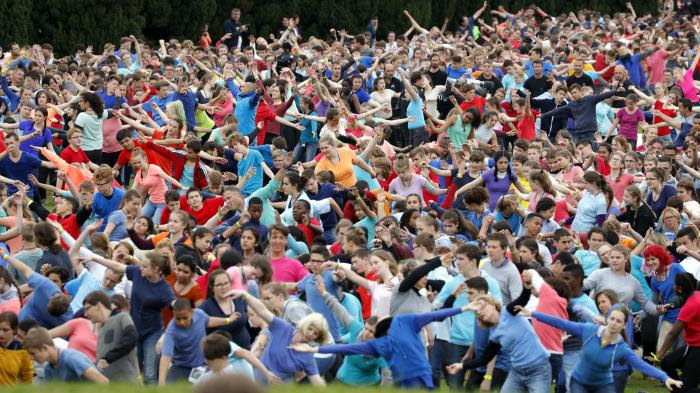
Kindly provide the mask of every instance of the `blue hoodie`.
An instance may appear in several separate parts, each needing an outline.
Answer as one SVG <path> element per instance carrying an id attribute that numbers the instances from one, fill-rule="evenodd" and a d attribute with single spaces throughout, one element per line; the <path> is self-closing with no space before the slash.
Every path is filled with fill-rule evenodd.
<path id="1" fill-rule="evenodd" d="M 392 321 L 387 335 L 364 343 L 352 344 L 320 346 L 318 352 L 322 353 L 359 354 L 374 356 L 380 356 L 387 360 L 394 379 L 400 382 L 420 378 L 430 385 L 425 387 L 432 388 L 432 370 L 425 353 L 425 349 L 420 336 L 421 329 L 430 322 L 443 320 L 448 317 L 462 313 L 460 308 L 449 308 L 423 314 L 407 314 L 394 317 Z"/>
<path id="2" fill-rule="evenodd" d="M 578 382 L 588 386 L 601 386 L 613 383 L 612 370 L 614 364 L 623 360 L 628 364 L 645 374 L 650 375 L 663 382 L 668 378 L 667 374 L 649 365 L 633 352 L 629 345 L 623 341 L 620 335 L 615 342 L 607 343 L 602 347 L 602 335 L 606 327 L 588 323 L 577 323 L 540 313 L 533 313 L 533 317 L 544 323 L 563 330 L 570 334 L 580 336 L 584 340 L 580 359 L 571 376 Z"/>
<path id="3" fill-rule="evenodd" d="M 229 89 L 237 100 L 234 112 L 234 116 L 238 122 L 238 131 L 244 136 L 251 134 L 255 128 L 255 117 L 259 102 L 259 95 L 255 91 L 243 94 L 242 94 L 231 78 L 226 81 L 226 82 Z M 253 145 L 255 144 L 252 139 L 249 144 Z"/>

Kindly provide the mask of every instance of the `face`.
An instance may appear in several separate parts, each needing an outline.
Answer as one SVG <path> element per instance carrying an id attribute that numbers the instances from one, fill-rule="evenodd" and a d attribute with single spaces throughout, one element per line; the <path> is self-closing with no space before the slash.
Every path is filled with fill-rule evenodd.
<path id="1" fill-rule="evenodd" d="M 41 349 L 31 348 L 26 350 L 29 354 L 32 360 L 40 364 L 46 363 L 48 361 L 49 357 L 49 352 L 46 345 L 45 347 Z"/>
<path id="2" fill-rule="evenodd" d="M 121 276 L 117 273 L 109 269 L 107 270 L 106 270 L 104 275 L 102 285 L 105 289 L 112 290 L 113 290 L 116 285 L 121 281 Z"/>
<path id="3" fill-rule="evenodd" d="M 506 172 L 508 167 L 508 159 L 505 157 L 500 157 L 496 163 L 496 165 L 499 173 L 500 172 Z"/>
<path id="4" fill-rule="evenodd" d="M 252 232 L 250 231 L 244 231 L 241 235 L 240 241 L 241 247 L 244 250 L 253 250 L 257 244 L 256 239 Z"/>
<path id="5" fill-rule="evenodd" d="M 610 300 L 607 296 L 603 295 L 597 297 L 597 304 L 599 311 L 603 314 L 607 314 L 607 313 L 610 309 L 612 306 L 612 304 Z"/>
<path id="6" fill-rule="evenodd" d="M 489 304 L 484 304 L 481 309 L 477 313 L 477 317 L 482 321 L 492 324 L 497 324 L 499 320 L 499 313 L 497 309 L 493 305 Z"/>
<path id="7" fill-rule="evenodd" d="M 501 260 L 505 255 L 505 249 L 501 248 L 500 241 L 488 240 L 486 247 L 486 251 L 490 259 Z"/>
<path id="8" fill-rule="evenodd" d="M 624 328 L 626 321 L 625 314 L 621 311 L 615 310 L 610 313 L 607 319 L 607 327 L 610 333 L 615 334 L 619 334 Z"/>
<path id="9" fill-rule="evenodd" d="M 530 262 L 535 261 L 535 255 L 528 247 L 522 246 L 518 249 L 518 254 L 521 260 L 525 262 Z"/>
<path id="10" fill-rule="evenodd" d="M 663 218 L 663 224 L 665 228 L 670 230 L 673 231 L 677 230 L 680 225 L 680 218 L 672 214 L 667 213 Z"/>
<path id="11" fill-rule="evenodd" d="M 0 322 L 0 345 L 5 346 L 5 347 L 11 343 L 14 338 L 15 332 L 15 331 L 11 329 L 10 324 L 7 322 Z"/>
<path id="12" fill-rule="evenodd" d="M 61 280 L 59 275 L 54 273 L 50 273 L 47 278 L 51 281 L 59 288 L 63 288 L 64 283 Z"/>
<path id="13" fill-rule="evenodd" d="M 198 192 L 192 192 L 187 195 L 187 201 L 190 206 L 191 207 L 195 210 L 198 210 L 202 208 L 202 198 L 200 193 Z"/>
<path id="14" fill-rule="evenodd" d="M 581 97 L 581 93 L 580 89 L 574 89 L 569 92 L 574 100 L 579 100 Z"/>
<path id="15" fill-rule="evenodd" d="M 193 310 L 189 310 L 179 311 L 173 311 L 173 318 L 175 321 L 176 326 L 183 329 L 187 329 L 192 326 L 192 322 Z"/>
<path id="16" fill-rule="evenodd" d="M 201 237 L 197 238 L 195 246 L 199 251 L 204 252 L 208 251 L 210 249 L 213 238 L 213 235 L 209 234 L 208 234 Z"/>
<path id="17" fill-rule="evenodd" d="M 193 275 L 193 273 L 189 266 L 185 264 L 181 263 L 176 266 L 175 271 L 176 278 L 179 283 L 184 284 L 189 283 Z"/>
<path id="18" fill-rule="evenodd" d="M 153 278 L 157 277 L 160 273 L 159 270 L 154 267 L 150 260 L 144 258 L 140 266 L 140 271 L 142 275 L 146 278 Z"/>
<path id="19" fill-rule="evenodd" d="M 421 203 L 420 199 L 416 196 L 411 196 L 406 199 L 406 207 L 407 209 L 411 209 L 420 210 L 421 208 Z"/>
<path id="20" fill-rule="evenodd" d="M 231 282 L 229 277 L 226 273 L 216 275 L 213 283 L 214 295 L 218 298 L 223 298 L 230 290 Z"/>
<path id="21" fill-rule="evenodd" d="M 527 232 L 530 236 L 535 236 L 540 233 L 541 230 L 543 225 L 543 221 L 541 218 L 537 217 L 533 217 L 525 223 L 525 228 Z"/>
<path id="22" fill-rule="evenodd" d="M 270 232 L 270 237 L 269 241 L 271 250 L 277 252 L 283 252 L 286 247 L 287 243 L 287 238 L 284 234 L 279 231 L 274 230 Z"/>
<path id="23" fill-rule="evenodd" d="M 625 270 L 625 266 L 627 261 L 625 255 L 618 251 L 609 251 L 609 265 L 613 271 L 620 272 Z"/>

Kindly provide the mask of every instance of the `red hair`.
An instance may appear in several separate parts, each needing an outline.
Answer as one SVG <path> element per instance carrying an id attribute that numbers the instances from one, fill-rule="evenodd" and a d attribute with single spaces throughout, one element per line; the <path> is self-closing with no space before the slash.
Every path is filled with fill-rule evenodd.
<path id="1" fill-rule="evenodd" d="M 665 248 L 659 245 L 653 244 L 645 247 L 642 254 L 645 259 L 649 257 L 656 257 L 659 261 L 659 265 L 655 272 L 657 274 L 665 272 L 667 268 L 672 262 L 672 257 Z"/>

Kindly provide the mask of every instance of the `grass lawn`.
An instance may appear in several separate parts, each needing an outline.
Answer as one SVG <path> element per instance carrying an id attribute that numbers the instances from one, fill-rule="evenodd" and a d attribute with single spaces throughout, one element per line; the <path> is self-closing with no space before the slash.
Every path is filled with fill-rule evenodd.
<path id="1" fill-rule="evenodd" d="M 52 385 L 34 386 L 19 386 L 12 389 L 12 393 L 93 393 L 97 392 L 102 393 L 131 393 L 150 392 L 173 393 L 187 393 L 192 392 L 192 386 L 187 384 L 170 385 L 164 388 L 146 387 L 136 387 L 132 385 L 111 385 L 103 387 L 97 387 L 91 384 L 50 384 Z M 652 380 L 643 380 L 638 372 L 632 375 L 631 381 L 625 392 L 635 393 L 640 392 L 657 393 L 668 392 L 665 388 L 656 387 L 658 381 Z M 404 390 L 385 388 L 366 388 L 362 389 L 336 384 L 318 391 L 329 391 L 335 393 L 371 393 L 379 390 L 392 393 L 405 392 Z M 298 385 L 294 386 L 287 385 L 280 387 L 273 387 L 269 393 L 302 393 L 315 389 L 306 385 Z M 447 392 L 446 384 L 441 390 Z M 235 392 L 234 388 L 230 392 Z M 219 393 L 229 393 L 223 391 Z"/>

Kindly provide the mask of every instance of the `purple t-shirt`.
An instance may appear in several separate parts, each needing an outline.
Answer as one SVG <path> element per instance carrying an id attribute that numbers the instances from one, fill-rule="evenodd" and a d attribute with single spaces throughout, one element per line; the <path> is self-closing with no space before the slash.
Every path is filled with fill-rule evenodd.
<path id="1" fill-rule="evenodd" d="M 507 174 L 502 178 L 498 178 L 495 174 L 495 169 L 493 169 L 483 173 L 481 177 L 490 196 L 489 210 L 494 211 L 500 197 L 508 193 L 508 191 L 513 183 L 511 177 Z"/>
<path id="2" fill-rule="evenodd" d="M 623 136 L 628 140 L 637 141 L 637 127 L 638 123 L 644 121 L 644 116 L 641 110 L 637 109 L 634 113 L 629 114 L 626 108 L 622 108 L 617 112 L 616 116 L 619 121 L 618 133 Z"/>
<path id="3" fill-rule="evenodd" d="M 20 150 L 39 158 L 39 152 L 33 149 L 32 146 L 43 147 L 52 141 L 51 131 L 47 128 L 45 128 L 42 135 L 36 136 L 24 141 L 20 143 Z M 34 132 L 34 125 L 32 120 L 21 121 L 19 127 L 22 133 L 21 135 L 24 136 L 28 135 Z"/>
<path id="4" fill-rule="evenodd" d="M 389 193 L 394 194 L 400 195 L 406 198 L 408 195 L 415 194 L 419 195 L 423 204 L 422 191 L 423 187 L 426 182 L 426 179 L 418 174 L 412 173 L 411 176 L 411 180 L 409 185 L 406 187 L 399 177 L 394 178 L 389 185 Z"/>

